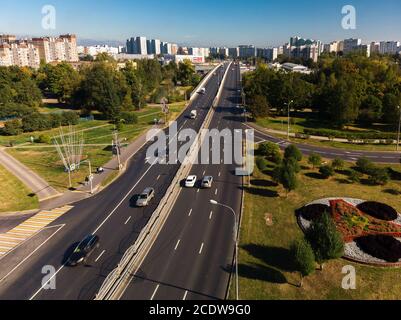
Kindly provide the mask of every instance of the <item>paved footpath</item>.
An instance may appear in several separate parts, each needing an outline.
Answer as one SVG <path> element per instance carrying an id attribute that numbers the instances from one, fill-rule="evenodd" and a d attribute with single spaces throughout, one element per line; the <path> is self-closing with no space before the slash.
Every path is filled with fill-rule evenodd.
<path id="1" fill-rule="evenodd" d="M 55 197 L 60 196 L 60 193 L 52 187 L 43 179 L 16 159 L 5 152 L 4 148 L 0 148 L 0 164 L 13 174 L 27 186 L 32 192 L 38 196 L 39 201 L 43 201 L 47 199 Z"/>

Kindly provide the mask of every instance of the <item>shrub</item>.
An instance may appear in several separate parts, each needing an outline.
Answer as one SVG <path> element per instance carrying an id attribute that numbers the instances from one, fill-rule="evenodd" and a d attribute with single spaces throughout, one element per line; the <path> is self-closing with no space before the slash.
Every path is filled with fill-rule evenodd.
<path id="1" fill-rule="evenodd" d="M 138 119 L 137 115 L 133 112 L 123 112 L 120 114 L 120 118 L 127 124 L 134 124 L 138 123 Z"/>
<path id="2" fill-rule="evenodd" d="M 354 239 L 359 248 L 370 255 L 383 260 L 394 263 L 398 262 L 401 257 L 401 242 L 391 236 L 381 235 L 370 235 L 361 237 Z"/>
<path id="3" fill-rule="evenodd" d="M 315 259 L 313 251 L 309 243 L 303 239 L 293 242 L 290 247 L 291 256 L 293 257 L 294 261 L 295 268 L 300 272 L 301 276 L 301 281 L 300 286 L 302 287 L 302 278 L 311 274 L 315 271 Z"/>
<path id="4" fill-rule="evenodd" d="M 23 132 L 27 132 L 40 131 L 47 130 L 52 128 L 52 125 L 51 120 L 49 115 L 47 115 L 36 113 L 34 113 L 26 117 L 25 115 L 22 119 Z"/>
<path id="5" fill-rule="evenodd" d="M 63 126 L 70 125 L 74 125 L 78 124 L 79 120 L 79 116 L 76 112 L 72 111 L 65 111 L 67 112 L 62 112 L 61 117 L 62 115 L 62 124 Z"/>
<path id="6" fill-rule="evenodd" d="M 305 206 L 297 210 L 296 209 L 296 214 L 301 216 L 305 219 L 309 221 L 312 221 L 318 219 L 325 212 L 329 212 L 330 210 L 330 206 L 322 204 L 311 204 L 306 206 Z"/>
<path id="7" fill-rule="evenodd" d="M 368 179 L 369 183 L 373 185 L 384 185 L 388 183 L 389 179 L 389 175 L 387 169 L 383 168 L 372 168 L 374 169 L 370 169 L 370 171 Z"/>
<path id="8" fill-rule="evenodd" d="M 5 122 L 5 125 L 3 129 L 2 130 L 2 134 L 11 136 L 13 135 L 17 135 L 21 134 L 23 130 L 21 121 L 19 119 L 16 119 L 12 120 Z"/>
<path id="9" fill-rule="evenodd" d="M 366 157 L 362 157 L 357 160 L 356 164 L 360 172 L 367 174 L 369 174 L 372 169 L 374 168 L 374 164 L 368 159 Z"/>
<path id="10" fill-rule="evenodd" d="M 263 172 L 264 171 L 267 169 L 268 163 L 266 159 L 262 157 L 258 157 L 256 160 L 256 164 L 259 170 Z"/>
<path id="11" fill-rule="evenodd" d="M 284 158 L 287 159 L 292 158 L 299 162 L 301 161 L 303 156 L 300 150 L 294 145 L 290 145 L 285 149 Z"/>
<path id="12" fill-rule="evenodd" d="M 259 145 L 258 152 L 259 150 L 260 155 L 267 157 L 269 157 L 275 153 L 280 151 L 279 146 L 276 144 L 272 142 L 266 142 L 268 143 L 263 143 Z"/>
<path id="13" fill-rule="evenodd" d="M 326 179 L 327 179 L 332 176 L 333 176 L 335 172 L 334 171 L 333 167 L 328 165 L 324 165 L 326 166 L 321 166 L 319 170 L 320 174 Z"/>
<path id="14" fill-rule="evenodd" d="M 332 163 L 332 167 L 336 170 L 340 170 L 344 168 L 345 163 L 343 159 L 339 158 L 334 158 L 336 159 L 333 159 Z"/>
<path id="15" fill-rule="evenodd" d="M 40 135 L 38 139 L 37 140 L 38 143 L 51 144 L 51 137 L 47 135 Z"/>
<path id="16" fill-rule="evenodd" d="M 390 206 L 386 204 L 378 202 L 372 201 L 367 201 L 357 205 L 357 208 L 363 212 L 375 218 L 387 221 L 391 221 L 395 220 L 398 216 L 398 214 L 396 210 Z"/>
<path id="17" fill-rule="evenodd" d="M 351 169 L 349 172 L 349 177 L 348 175 L 349 180 L 353 183 L 359 183 L 361 178 L 362 178 L 362 173 L 358 172 L 359 171 L 353 170 Z"/>

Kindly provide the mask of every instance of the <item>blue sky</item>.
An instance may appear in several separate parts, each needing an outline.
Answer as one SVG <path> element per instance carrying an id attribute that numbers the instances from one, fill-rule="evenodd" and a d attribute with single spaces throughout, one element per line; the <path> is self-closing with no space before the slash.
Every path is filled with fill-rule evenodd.
<path id="1" fill-rule="evenodd" d="M 325 42 L 350 37 L 361 37 L 365 42 L 373 40 L 401 40 L 401 0 L 288 0 L 282 1 L 274 0 L 195 0 L 116 0 L 112 1 L 100 0 L 0 0 L 0 33 L 11 33 L 21 35 L 40 35 L 74 33 L 81 39 L 112 40 L 123 41 L 130 36 L 141 35 L 162 40 L 197 46 L 252 44 L 259 46 L 277 45 L 288 41 L 290 35 L 298 35 L 309 38 L 319 39 Z M 343 6 L 348 4 L 356 7 L 357 26 L 356 30 L 344 30 L 341 26 L 342 15 L 341 10 Z M 51 31 L 42 29 L 41 24 L 42 16 L 41 12 L 43 5 L 52 4 L 56 9 L 56 30 Z"/>

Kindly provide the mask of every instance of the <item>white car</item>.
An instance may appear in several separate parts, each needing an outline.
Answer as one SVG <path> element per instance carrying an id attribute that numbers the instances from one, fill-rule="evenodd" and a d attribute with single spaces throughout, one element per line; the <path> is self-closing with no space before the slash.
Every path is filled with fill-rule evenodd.
<path id="1" fill-rule="evenodd" d="M 195 175 L 190 175 L 190 177 L 189 175 L 185 181 L 185 187 L 192 188 L 194 187 L 197 179 L 197 176 Z"/>
<path id="2" fill-rule="evenodd" d="M 201 184 L 202 188 L 211 188 L 212 186 L 213 181 L 213 177 L 211 176 L 205 176 L 203 179 Z"/>

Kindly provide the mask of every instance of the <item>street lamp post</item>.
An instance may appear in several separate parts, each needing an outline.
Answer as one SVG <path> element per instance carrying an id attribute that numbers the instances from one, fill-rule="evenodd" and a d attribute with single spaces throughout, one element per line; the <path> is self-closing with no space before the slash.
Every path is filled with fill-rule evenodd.
<path id="1" fill-rule="evenodd" d="M 83 161 L 80 163 L 88 162 L 89 170 L 89 175 L 88 177 L 90 185 L 90 193 L 93 194 L 93 178 L 91 165 L 91 161 L 88 159 Z"/>
<path id="2" fill-rule="evenodd" d="M 210 203 L 214 205 L 218 205 L 223 207 L 229 209 L 232 214 L 233 214 L 234 222 L 234 226 L 235 230 L 234 234 L 235 248 L 235 258 L 236 278 L 236 299 L 238 302 L 239 298 L 239 292 L 238 273 L 238 220 L 235 212 L 234 209 L 227 205 L 223 204 L 211 199 Z"/>
<path id="3" fill-rule="evenodd" d="M 400 138 L 401 124 L 401 108 L 398 104 L 397 109 L 397 111 L 398 109 L 400 114 L 399 121 L 398 129 L 397 144 L 397 151 L 399 151 Z"/>
<path id="4" fill-rule="evenodd" d="M 289 103 L 285 103 L 286 106 L 287 104 L 287 139 L 290 140 L 290 107 L 291 103 L 295 102 L 292 99 Z"/>

